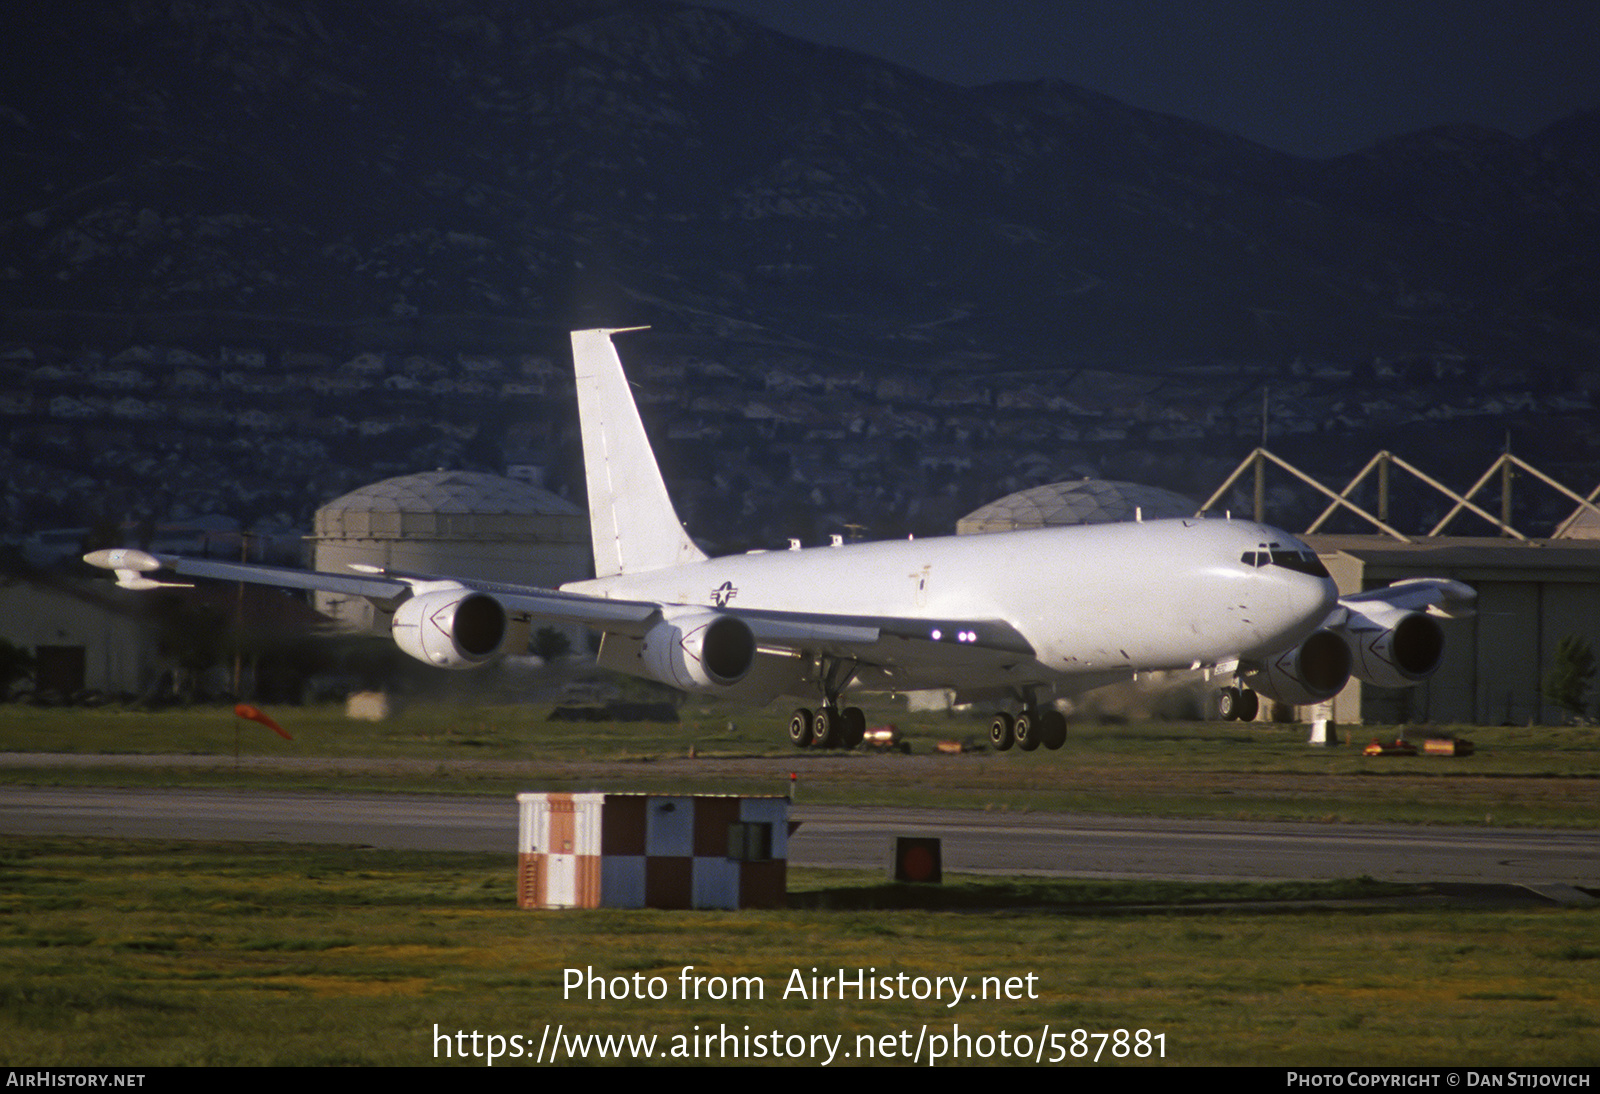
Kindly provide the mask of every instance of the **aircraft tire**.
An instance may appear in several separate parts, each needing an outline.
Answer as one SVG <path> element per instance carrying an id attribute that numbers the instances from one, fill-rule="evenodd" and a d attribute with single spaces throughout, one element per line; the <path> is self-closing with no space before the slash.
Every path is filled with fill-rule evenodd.
<path id="1" fill-rule="evenodd" d="M 1007 751 L 1015 744 L 1014 719 L 1009 713 L 999 712 L 992 719 L 990 729 L 990 741 L 993 748 L 997 751 Z"/>
<path id="2" fill-rule="evenodd" d="M 1250 689 L 1240 689 L 1240 702 L 1237 717 L 1241 722 L 1251 722 L 1255 720 L 1259 712 L 1260 706 L 1258 694 Z"/>
<path id="3" fill-rule="evenodd" d="M 814 735 L 814 717 L 813 712 L 805 708 L 798 708 L 793 712 L 789 725 L 788 731 L 791 741 L 796 747 L 803 748 L 809 747 L 813 743 Z"/>
<path id="4" fill-rule="evenodd" d="M 1039 714 L 1029 711 L 1017 716 L 1015 723 L 1015 736 L 1017 745 L 1023 752 L 1031 752 L 1037 750 L 1041 742 L 1039 720 Z"/>
<path id="5" fill-rule="evenodd" d="M 840 747 L 844 749 L 854 749 L 862 743 L 866 729 L 866 717 L 860 707 L 845 707 L 841 712 L 841 732 Z"/>
<path id="6" fill-rule="evenodd" d="M 1242 700 L 1240 689 L 1231 686 L 1220 689 L 1217 700 L 1217 709 L 1219 717 L 1225 721 L 1233 721 L 1238 719 Z"/>
<path id="7" fill-rule="evenodd" d="M 839 746 L 841 731 L 841 716 L 836 708 L 826 707 L 818 710 L 813 719 L 813 747 L 821 749 L 831 749 Z"/>
<path id="8" fill-rule="evenodd" d="M 1059 710 L 1052 710 L 1043 711 L 1039 717 L 1039 729 L 1038 733 L 1041 742 L 1047 749 L 1058 750 L 1064 745 L 1066 737 L 1066 718 Z"/>

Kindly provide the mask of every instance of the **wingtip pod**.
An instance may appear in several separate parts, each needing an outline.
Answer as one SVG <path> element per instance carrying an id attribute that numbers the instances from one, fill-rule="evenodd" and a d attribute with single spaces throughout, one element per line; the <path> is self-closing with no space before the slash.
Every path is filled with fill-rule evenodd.
<path id="1" fill-rule="evenodd" d="M 1438 584 L 1443 603 L 1429 607 L 1429 614 L 1440 615 L 1452 618 L 1465 618 L 1476 614 L 1476 590 L 1461 582 L 1452 580 L 1440 580 Z"/>
<path id="2" fill-rule="evenodd" d="M 143 573 L 159 570 L 163 564 L 154 556 L 141 550 L 122 548 L 96 550 L 84 555 L 84 561 L 99 568 L 111 570 L 126 570 Z"/>
<path id="3" fill-rule="evenodd" d="M 1387 586 L 1343 598 L 1347 602 L 1378 600 L 1392 606 L 1423 612 L 1429 615 L 1450 618 L 1462 618 L 1474 615 L 1477 593 L 1471 586 L 1457 580 L 1442 578 L 1420 577 L 1400 579 Z"/>
<path id="4" fill-rule="evenodd" d="M 142 575 L 162 569 L 163 564 L 160 559 L 144 551 L 125 548 L 114 548 L 94 551 L 84 555 L 84 561 L 91 565 L 115 572 L 118 586 L 138 590 L 167 587 L 192 587 L 190 583 L 162 582 Z"/>

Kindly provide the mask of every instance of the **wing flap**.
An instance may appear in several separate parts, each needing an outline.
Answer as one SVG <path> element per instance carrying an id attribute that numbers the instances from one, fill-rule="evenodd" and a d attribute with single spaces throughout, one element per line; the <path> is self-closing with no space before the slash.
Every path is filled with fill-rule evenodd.
<path id="1" fill-rule="evenodd" d="M 653 602 L 618 600 L 526 587 L 507 586 L 489 582 L 467 581 L 465 585 L 495 597 L 512 614 L 524 614 L 539 621 L 582 625 L 603 631 L 641 638 L 661 616 L 661 606 Z"/>

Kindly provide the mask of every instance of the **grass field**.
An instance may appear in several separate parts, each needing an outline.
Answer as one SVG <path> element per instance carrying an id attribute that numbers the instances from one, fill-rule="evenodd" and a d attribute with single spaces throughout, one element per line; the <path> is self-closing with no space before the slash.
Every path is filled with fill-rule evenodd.
<path id="1" fill-rule="evenodd" d="M 285 846 L 9 837 L 0 846 L 0 1064 L 145 1066 L 167 1064 L 483 1064 L 491 1047 L 522 1065 L 559 1029 L 566 1050 L 590 1035 L 653 1036 L 652 1062 L 717 1062 L 735 1050 L 779 1063 L 861 1060 L 901 1063 L 910 1051 L 966 1054 L 943 1062 L 1019 1062 L 1023 1046 L 1068 1066 L 1099 1050 L 1102 1064 L 1592 1065 L 1600 1054 L 1600 911 L 1468 907 L 1359 880 L 1333 885 L 1259 886 L 950 877 L 941 889 L 892 888 L 873 875 L 792 871 L 790 910 L 775 912 L 525 912 L 514 907 L 512 857 Z M 978 719 L 872 711 L 907 733 L 913 756 L 795 753 L 772 714 L 688 712 L 683 726 L 546 724 L 541 709 L 432 705 L 383 724 L 353 723 L 331 708 L 274 709 L 292 743 L 216 707 L 165 712 L 0 709 L 0 781 L 16 784 L 201 785 L 501 794 L 537 788 L 774 792 L 796 771 L 802 801 L 1246 818 L 1595 827 L 1600 733 L 1588 728 L 1475 727 L 1476 757 L 1367 759 L 1358 746 L 1308 749 L 1304 728 L 1225 724 L 1074 725 L 1061 752 L 933 755 L 935 740 L 983 735 Z M 988 977 L 1005 998 L 941 1000 L 784 997 L 796 973 L 809 986 L 812 970 L 887 977 Z M 563 982 L 588 970 L 609 984 L 660 986 L 660 999 L 569 997 Z M 586 1062 L 609 1062 L 644 1045 L 585 1042 Z M 683 967 L 707 978 L 699 999 L 683 997 Z M 715 990 L 760 984 L 762 998 L 710 998 Z"/>
<path id="2" fill-rule="evenodd" d="M 656 1063 L 698 1050 L 700 1063 L 761 1044 L 790 1054 L 754 1062 L 822 1063 L 828 1053 L 901 1052 L 938 1047 L 979 1057 L 945 1062 L 1004 1062 L 1024 1044 L 1072 1066 L 1073 1034 L 1129 1032 L 1126 1042 L 1079 1040 L 1105 1064 L 1592 1065 L 1600 1042 L 1600 917 L 1587 910 L 1478 910 L 1456 907 L 1186 906 L 1187 901 L 1381 892 L 1369 883 L 1294 889 L 986 880 L 961 883 L 959 902 L 991 914 L 925 908 L 942 890 L 896 890 L 896 910 L 863 909 L 886 892 L 872 877 L 795 872 L 793 909 L 779 912 L 526 912 L 514 908 L 510 856 L 438 855 L 279 846 L 46 839 L 7 842 L 0 857 L 0 1065 L 487 1064 L 488 1034 L 500 1035 L 501 1065 L 524 1063 L 558 1024 L 566 1047 L 589 1035 L 653 1035 Z M 1007 999 L 811 999 L 812 971 L 966 978 L 972 994 L 986 975 Z M 663 999 L 588 999 L 563 992 L 569 975 L 586 984 L 589 971 L 605 980 L 659 977 Z M 700 999 L 683 999 L 683 967 L 704 978 Z M 737 978 L 752 998 L 709 998 Z M 766 1040 L 696 1043 L 696 1031 Z M 587 1044 L 587 1062 L 605 1063 L 599 1044 Z"/>
<path id="3" fill-rule="evenodd" d="M 984 736 L 987 722 L 968 717 L 871 710 L 872 723 L 896 723 L 913 747 L 913 756 L 798 752 L 788 745 L 774 712 L 704 712 L 687 707 L 683 725 L 550 723 L 541 708 L 429 705 L 380 724 L 351 721 L 330 707 L 285 708 L 272 712 L 296 738 L 288 742 L 215 706 L 162 712 L 0 709 L 0 750 L 69 755 L 61 761 L 0 765 L 0 781 L 25 784 L 267 786 L 277 789 L 380 789 L 502 794 L 531 789 L 589 789 L 780 793 L 794 771 L 804 801 L 835 804 L 931 804 L 973 808 L 1256 819 L 1593 827 L 1600 823 L 1600 730 L 1590 727 L 1475 727 L 1465 732 L 1479 745 L 1471 758 L 1366 758 L 1359 747 L 1373 736 L 1394 737 L 1394 729 L 1349 731 L 1350 743 L 1334 748 L 1308 748 L 1305 727 L 1219 723 L 1073 725 L 1060 752 L 934 755 L 935 741 Z M 113 758 L 81 766 L 91 754 Z M 176 759 L 151 763 L 140 758 L 160 755 Z"/>

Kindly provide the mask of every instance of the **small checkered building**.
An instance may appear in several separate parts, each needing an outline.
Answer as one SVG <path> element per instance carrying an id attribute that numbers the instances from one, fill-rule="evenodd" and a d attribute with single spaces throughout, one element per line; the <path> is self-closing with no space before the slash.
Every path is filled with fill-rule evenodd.
<path id="1" fill-rule="evenodd" d="M 783 797 L 677 796 L 632 794 L 528 792 L 520 794 L 518 902 L 523 908 L 773 908 L 785 905 L 789 800 Z"/>

